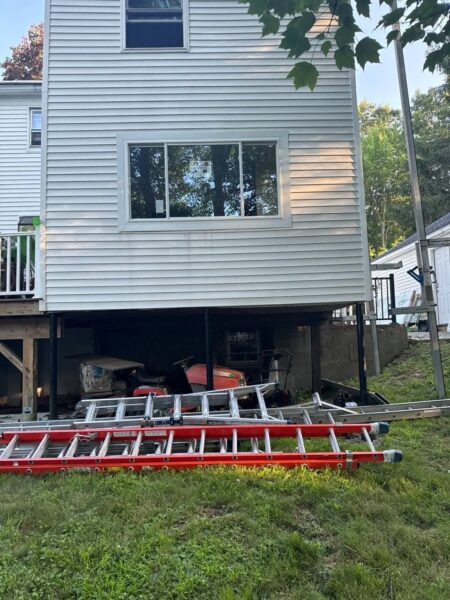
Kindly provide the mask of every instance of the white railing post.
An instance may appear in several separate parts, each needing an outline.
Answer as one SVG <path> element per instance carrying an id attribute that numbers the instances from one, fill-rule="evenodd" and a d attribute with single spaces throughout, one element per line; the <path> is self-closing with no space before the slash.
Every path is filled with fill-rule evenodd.
<path id="1" fill-rule="evenodd" d="M 38 297 L 39 290 L 38 286 L 39 280 L 39 230 L 36 231 L 0 234 L 0 298 L 5 298 L 22 297 L 31 298 Z M 33 240 L 35 241 L 33 249 Z"/>

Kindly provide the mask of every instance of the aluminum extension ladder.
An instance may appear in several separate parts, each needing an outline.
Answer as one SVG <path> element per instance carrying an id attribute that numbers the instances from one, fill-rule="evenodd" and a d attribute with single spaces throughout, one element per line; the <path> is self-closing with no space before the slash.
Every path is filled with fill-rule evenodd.
<path id="1" fill-rule="evenodd" d="M 46 429 L 80 428 L 137 425 L 163 425 L 190 424 L 194 425 L 221 424 L 252 424 L 256 420 L 260 423 L 287 423 L 287 419 L 276 415 L 270 415 L 264 396 L 275 389 L 276 383 L 267 383 L 220 390 L 162 396 L 151 395 L 138 397 L 95 399 L 85 399 L 81 403 L 85 412 L 85 418 L 42 421 L 17 421 L 0 423 L 0 430 L 27 430 L 31 428 Z M 245 412 L 238 403 L 252 395 L 257 401 L 258 408 Z"/>
<path id="2" fill-rule="evenodd" d="M 0 434 L 0 472 L 31 474 L 72 471 L 97 472 L 123 469 L 133 471 L 168 469 L 185 469 L 202 466 L 225 465 L 257 466 L 276 465 L 291 467 L 353 469 L 365 462 L 398 462 L 403 458 L 399 450 L 376 450 L 371 437 L 388 431 L 388 424 L 366 424 L 291 425 L 269 424 L 192 426 L 188 425 L 159 428 L 151 427 L 109 427 L 81 430 L 67 429 L 7 431 Z M 323 438 L 330 447 L 324 451 L 308 451 L 304 440 L 309 438 Z M 365 450 L 352 449 L 349 436 L 358 436 L 365 445 Z M 293 448 L 289 451 L 276 448 L 279 439 L 289 439 Z M 351 448 L 342 449 L 337 438 L 343 438 Z"/>

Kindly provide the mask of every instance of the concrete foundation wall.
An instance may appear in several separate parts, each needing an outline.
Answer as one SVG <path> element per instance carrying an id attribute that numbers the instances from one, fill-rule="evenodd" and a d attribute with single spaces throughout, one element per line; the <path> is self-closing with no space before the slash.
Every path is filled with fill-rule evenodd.
<path id="1" fill-rule="evenodd" d="M 322 325 L 321 330 L 321 344 L 322 378 L 343 382 L 348 379 L 358 377 L 358 361 L 356 331 L 356 326 L 350 325 Z M 274 334 L 276 347 L 285 347 L 290 349 L 294 356 L 293 366 L 288 383 L 290 391 L 294 396 L 299 390 L 311 388 L 311 365 L 310 328 L 305 326 L 296 328 L 276 328 Z M 385 366 L 408 347 L 408 342 L 406 330 L 403 326 L 392 324 L 377 327 L 380 358 L 381 367 Z M 370 327 L 366 326 L 365 331 L 365 338 L 367 371 L 369 375 L 374 374 L 373 347 Z"/>

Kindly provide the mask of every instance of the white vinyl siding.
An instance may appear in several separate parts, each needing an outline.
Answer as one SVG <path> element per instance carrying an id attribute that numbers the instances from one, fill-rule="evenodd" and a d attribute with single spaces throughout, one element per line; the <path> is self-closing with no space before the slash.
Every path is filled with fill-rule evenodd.
<path id="1" fill-rule="evenodd" d="M 235 0 L 190 0 L 189 7 L 190 52 L 176 53 L 121 52 L 121 0 L 79 0 L 74 10 L 72 0 L 50 0 L 50 38 L 48 92 L 48 125 L 45 222 L 46 230 L 46 297 L 48 310 L 84 310 L 206 306 L 308 305 L 359 301 L 368 296 L 365 225 L 360 199 L 352 74 L 336 70 L 332 59 L 316 54 L 321 76 L 316 91 L 296 91 L 286 76 L 292 65 L 274 37 L 261 38 L 260 23 Z M 119 231 L 121 190 L 117 186 L 118 160 L 117 137 L 151 130 L 155 138 L 201 136 L 207 140 L 210 131 L 286 132 L 289 148 L 286 167 L 289 174 L 291 222 L 288 227 L 188 230 Z"/>
<path id="2" fill-rule="evenodd" d="M 30 148 L 30 108 L 36 108 L 41 104 L 40 93 L 27 95 L 22 94 L 2 93 L 2 84 L 0 84 L 0 233 L 15 232 L 18 228 L 19 217 L 40 215 L 40 207 L 41 151 L 39 147 Z"/>

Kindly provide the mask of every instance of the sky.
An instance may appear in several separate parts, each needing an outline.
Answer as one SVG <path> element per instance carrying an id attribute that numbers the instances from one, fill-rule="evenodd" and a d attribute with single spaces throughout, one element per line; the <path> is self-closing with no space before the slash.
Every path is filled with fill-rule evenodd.
<path id="1" fill-rule="evenodd" d="M 372 102 L 379 103 L 387 103 L 396 108 L 400 108 L 400 99 L 397 80 L 394 48 L 392 44 L 380 53 L 382 64 L 368 64 L 363 72 L 360 68 L 357 72 L 357 88 L 358 100 L 367 99 Z M 22 36 L 27 32 L 29 26 L 43 20 L 44 8 L 44 0 L 0 0 L 0 60 L 10 54 L 10 47 L 17 44 Z M 417 43 L 406 47 L 405 54 L 409 89 L 412 96 L 416 90 L 425 91 L 429 88 L 439 85 L 442 81 L 442 76 L 422 70 L 425 53 L 425 45 Z M 362 17 L 358 21 L 359 26 L 363 30 L 365 35 L 374 36 L 384 45 L 386 32 L 374 30 L 379 19 L 388 9 L 386 5 L 380 7 L 374 2 L 375 15 L 370 20 Z"/>

